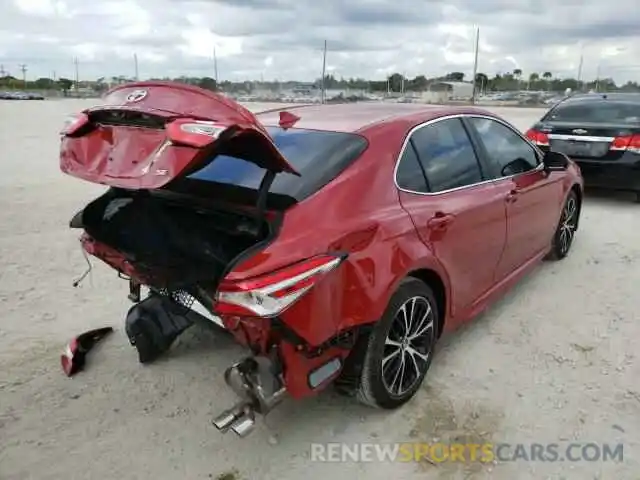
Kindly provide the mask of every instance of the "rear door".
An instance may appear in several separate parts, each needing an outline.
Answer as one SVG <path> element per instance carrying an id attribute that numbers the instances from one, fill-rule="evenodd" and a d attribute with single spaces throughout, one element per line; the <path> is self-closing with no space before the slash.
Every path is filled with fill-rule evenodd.
<path id="1" fill-rule="evenodd" d="M 499 189 L 486 177 L 464 125 L 459 117 L 449 117 L 426 123 L 413 131 L 407 140 L 397 168 L 396 178 L 402 205 L 410 215 L 422 240 L 430 249 L 445 268 L 452 286 L 451 314 L 455 316 L 457 312 L 469 306 L 493 285 L 494 273 L 506 241 L 506 222 L 505 203 Z"/>
<path id="2" fill-rule="evenodd" d="M 549 247 L 558 219 L 563 193 L 560 172 L 548 173 L 543 169 L 540 153 L 512 126 L 491 117 L 469 116 L 466 121 L 480 145 L 480 150 L 490 166 L 489 173 L 507 209 L 507 240 L 505 249 L 496 272 L 496 281 L 500 281 L 533 257 Z"/>

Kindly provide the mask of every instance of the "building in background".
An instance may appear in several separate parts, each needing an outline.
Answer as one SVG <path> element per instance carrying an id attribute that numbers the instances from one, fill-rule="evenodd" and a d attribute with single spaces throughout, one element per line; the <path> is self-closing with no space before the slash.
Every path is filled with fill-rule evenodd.
<path id="1" fill-rule="evenodd" d="M 437 97 L 439 101 L 456 100 L 468 100 L 472 98 L 473 94 L 473 84 L 469 82 L 441 81 L 431 82 L 428 88 L 428 92 L 432 92 L 431 97 Z"/>

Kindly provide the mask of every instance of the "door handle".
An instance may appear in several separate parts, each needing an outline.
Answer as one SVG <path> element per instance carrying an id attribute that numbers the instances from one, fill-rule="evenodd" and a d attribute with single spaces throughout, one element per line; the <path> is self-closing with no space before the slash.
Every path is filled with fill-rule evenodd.
<path id="1" fill-rule="evenodd" d="M 505 198 L 506 202 L 511 203 L 513 203 L 517 201 L 518 200 L 518 196 L 519 194 L 517 190 L 511 190 L 506 196 Z"/>
<path id="2" fill-rule="evenodd" d="M 454 216 L 450 214 L 444 214 L 439 212 L 432 218 L 428 222 L 428 227 L 436 229 L 441 229 L 445 228 L 454 220 Z"/>

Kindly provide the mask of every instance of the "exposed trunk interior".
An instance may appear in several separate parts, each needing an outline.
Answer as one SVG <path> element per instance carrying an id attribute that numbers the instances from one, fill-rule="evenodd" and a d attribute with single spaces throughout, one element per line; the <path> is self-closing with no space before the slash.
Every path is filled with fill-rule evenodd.
<path id="1" fill-rule="evenodd" d="M 148 191 L 125 191 L 111 188 L 107 193 L 89 203 L 81 213 L 81 222 L 71 226 L 83 228 L 94 239 L 120 252 L 138 272 L 154 282 L 153 286 L 158 288 L 191 290 L 194 286 L 215 288 L 230 263 L 248 249 L 267 240 L 271 233 L 271 227 L 266 220 L 246 214 L 201 205 L 194 200 L 178 196 L 169 197 Z"/>

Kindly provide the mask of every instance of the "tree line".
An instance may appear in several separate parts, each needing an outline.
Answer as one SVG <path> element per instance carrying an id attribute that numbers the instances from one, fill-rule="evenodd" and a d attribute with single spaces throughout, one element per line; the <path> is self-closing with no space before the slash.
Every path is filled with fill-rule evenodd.
<path id="1" fill-rule="evenodd" d="M 556 78 L 551 72 L 531 73 L 526 77 L 521 69 L 516 69 L 511 72 L 497 73 L 490 77 L 484 73 L 477 73 L 476 78 L 477 89 L 481 92 L 528 90 L 565 91 L 568 87 L 573 90 L 624 91 L 640 92 L 640 83 L 630 81 L 618 86 L 612 78 L 596 79 L 583 81 L 573 78 Z M 427 90 L 432 82 L 451 81 L 461 82 L 471 80 L 462 72 L 451 72 L 443 76 L 430 78 L 420 75 L 410 79 L 399 73 L 392 74 L 385 80 L 369 80 L 362 78 L 338 78 L 333 75 L 327 75 L 323 82 L 320 78 L 311 84 L 312 88 L 320 89 L 323 84 L 326 89 L 346 89 L 373 92 L 415 92 Z M 45 90 L 59 90 L 65 95 L 76 88 L 101 93 L 116 85 L 134 80 L 123 76 L 113 77 L 104 77 L 91 81 L 79 81 L 77 86 L 71 79 L 65 78 L 54 79 L 45 77 L 27 81 L 8 75 L 0 78 L 0 89 Z M 218 82 L 210 77 L 191 77 L 183 76 L 176 78 L 157 78 L 151 80 L 171 80 L 196 85 L 209 90 L 220 90 L 231 93 L 245 93 L 249 94 L 258 90 L 276 90 L 293 88 L 305 82 L 287 81 L 244 81 L 238 82 L 224 81 Z"/>

